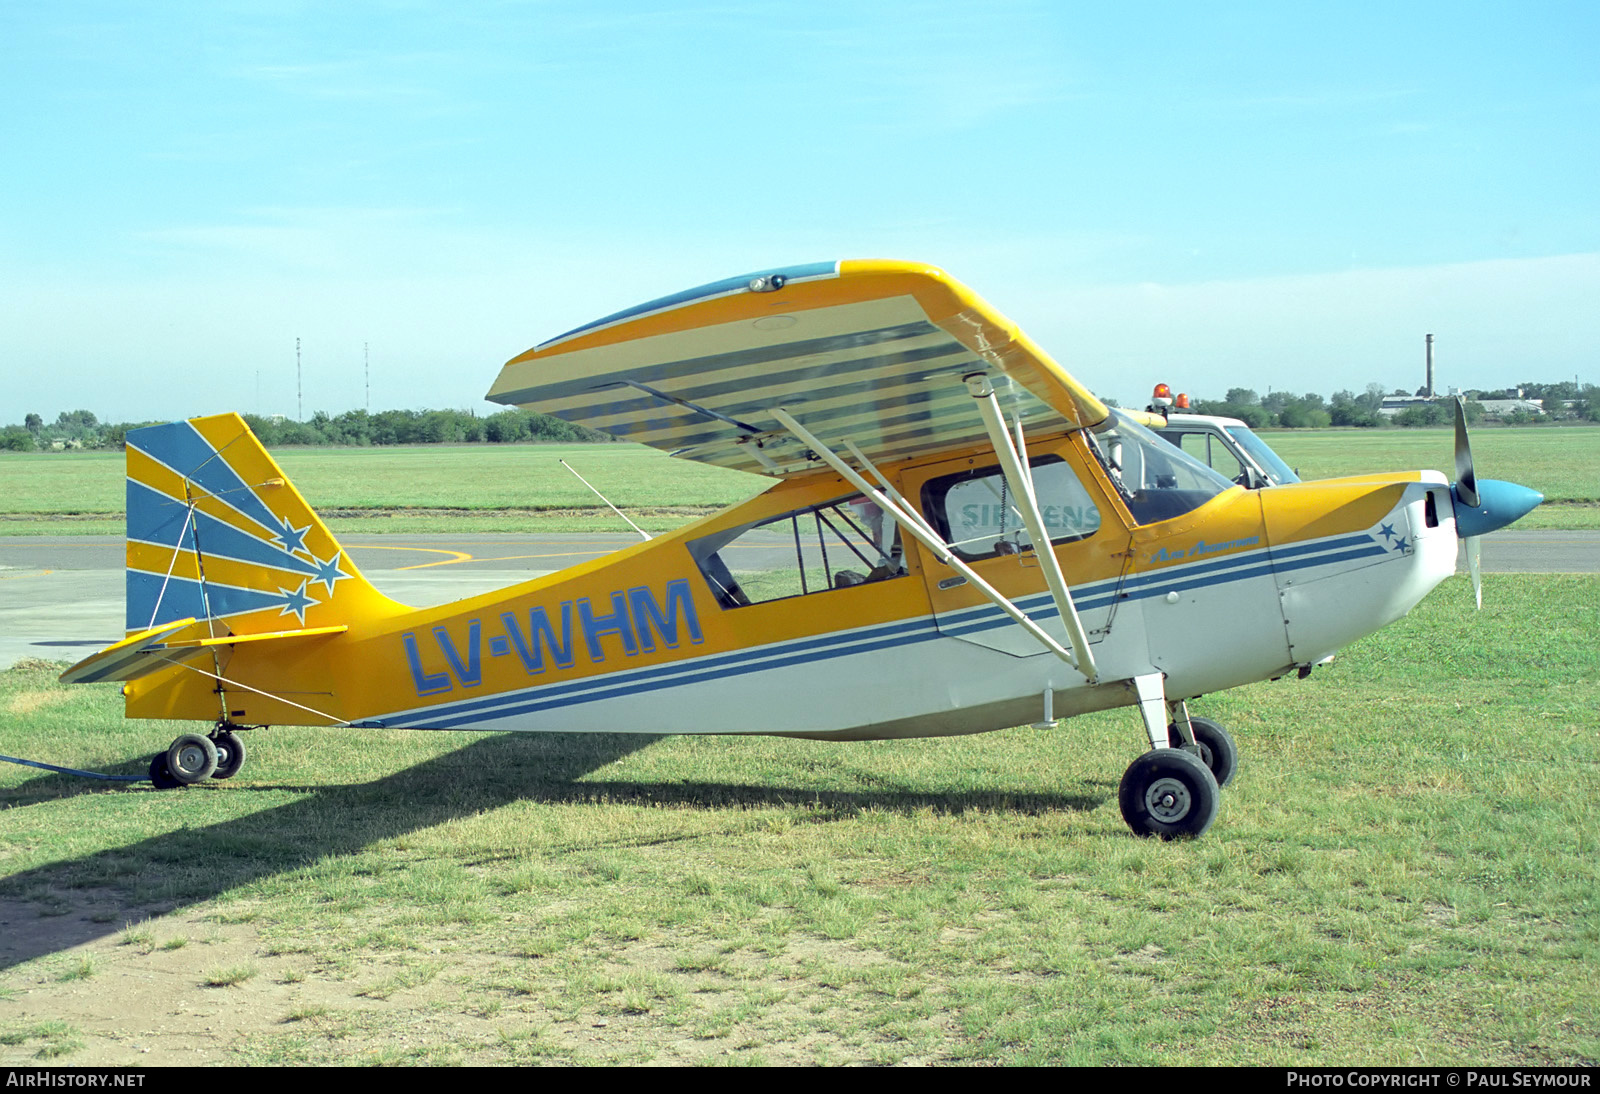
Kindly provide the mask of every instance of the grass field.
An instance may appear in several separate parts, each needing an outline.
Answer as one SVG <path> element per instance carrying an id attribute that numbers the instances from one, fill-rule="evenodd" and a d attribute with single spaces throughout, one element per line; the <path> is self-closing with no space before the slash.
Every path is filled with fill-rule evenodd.
<path id="1" fill-rule="evenodd" d="M 273 730 L 248 736 L 252 760 L 237 780 L 156 794 L 0 764 L 0 1063 L 499 1063 L 1600 1064 L 1600 856 L 1592 819 L 1600 799 L 1594 712 L 1600 708 L 1600 580 L 1490 575 L 1479 614 L 1464 579 L 1450 579 L 1405 620 L 1355 645 L 1309 679 L 1256 685 L 1200 701 L 1195 709 L 1233 726 L 1244 760 L 1214 828 L 1200 841 L 1164 845 L 1131 838 L 1117 812 L 1116 783 L 1143 738 L 1129 711 L 969 738 L 842 745 L 780 740 Z M 123 721 L 114 687 L 62 689 L 43 665 L 0 674 L 0 751 L 133 774 L 177 726 Z"/>
<path id="2" fill-rule="evenodd" d="M 764 478 L 679 460 L 639 445 L 604 445 L 425 446 L 392 448 L 284 449 L 273 453 L 287 474 L 336 532 L 506 531 L 520 529 L 555 531 L 624 527 L 557 461 L 563 458 L 645 527 L 659 531 L 752 495 L 768 484 Z M 123 456 L 114 452 L 0 453 L 0 534 L 119 534 L 122 530 Z M 1523 528 L 1600 528 L 1600 428 L 1535 428 L 1479 429 L 1472 439 L 1479 476 L 1513 480 L 1543 492 L 1550 501 L 1518 524 Z M 1435 468 L 1453 477 L 1453 434 L 1450 430 L 1278 431 L 1266 437 L 1308 479 L 1396 469 Z"/>
<path id="3" fill-rule="evenodd" d="M 1600 503 L 1600 427 L 1570 427 L 1478 428 L 1470 436 L 1477 475 L 1518 482 L 1540 491 L 1552 502 Z M 1435 430 L 1332 430 L 1276 431 L 1262 435 L 1306 479 L 1400 469 L 1433 468 L 1454 479 L 1453 429 Z"/>
<path id="4" fill-rule="evenodd" d="M 336 530 L 354 527 L 363 531 L 504 530 L 511 523 L 537 522 L 540 530 L 558 530 L 562 521 L 581 531 L 601 522 L 619 527 L 623 524 L 558 461 L 563 459 L 637 520 L 643 510 L 646 526 L 673 528 L 687 518 L 745 499 L 767 486 L 768 479 L 672 458 L 650 448 L 629 444 L 281 448 L 272 454 L 297 487 Z M 120 532 L 124 502 L 123 455 L 119 452 L 73 452 L 38 454 L 0 453 L 0 529 L 9 534 Z"/>

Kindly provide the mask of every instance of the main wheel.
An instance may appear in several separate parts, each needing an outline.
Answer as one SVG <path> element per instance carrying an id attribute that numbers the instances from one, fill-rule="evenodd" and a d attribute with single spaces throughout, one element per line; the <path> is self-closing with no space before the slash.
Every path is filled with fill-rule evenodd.
<path id="1" fill-rule="evenodd" d="M 1119 803 L 1125 820 L 1136 835 L 1173 839 L 1198 837 L 1208 829 L 1217 814 L 1220 792 L 1211 770 L 1196 756 L 1180 749 L 1166 748 L 1148 751 L 1133 762 L 1127 770 L 1119 786 Z"/>
<path id="2" fill-rule="evenodd" d="M 1235 743 L 1228 731 L 1221 724 L 1209 719 L 1191 716 L 1190 721 L 1200 758 L 1211 771 L 1219 787 L 1226 787 L 1234 776 L 1238 765 L 1238 751 Z M 1176 724 L 1169 724 L 1169 743 L 1176 748 L 1181 747 L 1183 743 Z"/>
<path id="3" fill-rule="evenodd" d="M 232 777 L 243 767 L 247 754 L 245 747 L 239 736 L 231 731 L 223 731 L 212 738 L 217 752 L 217 765 L 211 777 L 217 780 L 224 780 Z"/>
<path id="4" fill-rule="evenodd" d="M 165 752 L 158 752 L 151 760 L 149 768 L 149 777 L 151 782 L 156 789 L 172 789 L 182 785 L 171 773 L 167 765 L 167 756 Z"/>
<path id="5" fill-rule="evenodd" d="M 184 784 L 197 783 L 211 776 L 218 766 L 218 750 L 209 737 L 197 734 L 186 734 L 174 740 L 165 754 L 166 765 L 173 778 Z"/>

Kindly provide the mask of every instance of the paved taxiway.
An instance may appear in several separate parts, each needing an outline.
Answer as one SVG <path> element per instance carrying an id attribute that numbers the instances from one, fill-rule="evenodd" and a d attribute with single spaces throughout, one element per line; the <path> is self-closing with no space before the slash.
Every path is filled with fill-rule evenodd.
<path id="1" fill-rule="evenodd" d="M 124 636 L 123 540 L 110 536 L 0 537 L 0 669 L 26 657 L 72 662 Z M 381 591 L 401 602 L 421 606 L 443 603 L 503 587 L 596 558 L 639 541 L 632 533 L 519 535 L 491 534 L 346 536 L 345 547 L 366 576 Z M 1600 531 L 1519 531 L 1511 529 L 1484 536 L 1482 555 L 1486 573 L 1600 573 Z"/>
<path id="2" fill-rule="evenodd" d="M 23 658 L 74 661 L 122 637 L 124 630 L 124 542 L 114 536 L 0 537 L 0 669 Z M 633 533 L 516 536 L 500 534 L 345 536 L 344 546 L 364 574 L 381 591 L 404 603 L 422 606 L 448 602 L 524 581 L 613 552 L 639 540 Z"/>

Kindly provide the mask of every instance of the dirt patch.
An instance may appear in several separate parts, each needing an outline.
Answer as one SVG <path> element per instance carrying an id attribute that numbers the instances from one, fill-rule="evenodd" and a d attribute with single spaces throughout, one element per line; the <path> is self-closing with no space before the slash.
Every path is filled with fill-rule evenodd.
<path id="1" fill-rule="evenodd" d="M 324 986 L 301 977 L 290 960 L 265 956 L 254 930 L 246 925 L 226 925 L 194 913 L 131 920 L 124 930 L 106 920 L 112 911 L 92 899 L 66 897 L 68 905 L 0 900 L 0 929 L 6 936 L 2 953 L 48 951 L 48 955 L 9 969 L 0 978 L 0 1032 L 16 1043 L 0 1044 L 0 1062 L 13 1066 L 50 1062 L 75 1066 L 130 1066 L 202 1065 L 227 1062 L 240 1037 L 273 1026 L 305 997 L 320 994 Z M 206 986 L 221 970 L 254 970 L 231 987 Z M 27 1034 L 53 1027 L 66 1031 L 54 1039 Z"/>
<path id="2" fill-rule="evenodd" d="M 58 691 L 24 691 L 12 696 L 5 708 L 7 713 L 15 715 L 26 715 L 48 707 L 68 702 L 72 697 L 71 693 Z M 26 661 L 18 663 L 15 667 L 33 669 L 51 667 L 48 663 L 40 661 Z"/>
<path id="3" fill-rule="evenodd" d="M 71 663 L 64 661 L 55 661 L 29 657 L 17 660 L 10 668 L 17 670 L 34 671 L 59 671 L 63 666 Z"/>
<path id="4" fill-rule="evenodd" d="M 818 963 L 851 969 L 892 964 L 891 958 L 848 941 L 796 940 L 787 953 L 709 957 L 705 965 L 678 959 L 684 947 L 660 939 L 621 947 L 591 971 L 517 954 L 516 946 L 459 947 L 446 937 L 385 953 L 344 948 L 302 935 L 268 937 L 255 925 L 249 901 L 168 913 L 127 909 L 105 890 L 52 891 L 45 900 L 0 899 L 0 1065 L 107 1066 L 120 1067 L 370 1063 L 398 1064 L 613 1063 L 685 1064 L 747 1060 L 773 1064 L 840 1062 L 928 1063 L 938 1060 L 885 1049 L 866 1028 L 875 1005 L 803 973 Z M 934 1043 L 960 1035 L 952 1026 L 934 1035 Z M 572 977 L 606 980 L 586 988 Z"/>

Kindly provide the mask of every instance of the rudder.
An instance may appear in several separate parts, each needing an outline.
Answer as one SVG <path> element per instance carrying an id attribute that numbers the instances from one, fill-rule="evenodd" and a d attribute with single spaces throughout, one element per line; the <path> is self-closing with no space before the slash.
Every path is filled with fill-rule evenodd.
<path id="1" fill-rule="evenodd" d="M 132 634 L 178 620 L 222 621 L 230 634 L 248 634 L 337 624 L 388 601 L 369 584 L 333 536 L 238 415 L 224 414 L 140 429 L 127 434 L 127 510 L 126 629 Z"/>

